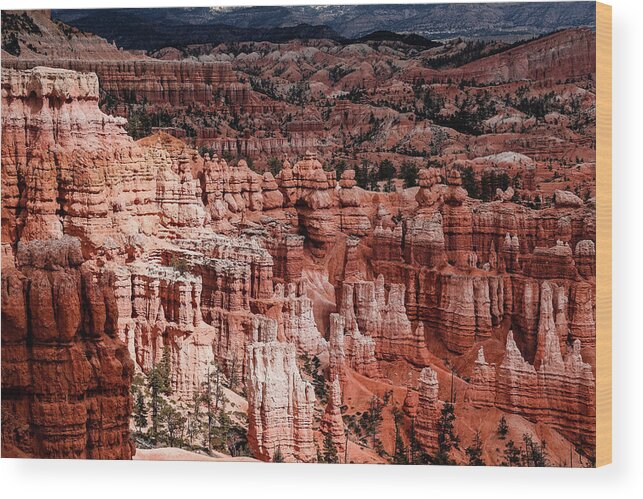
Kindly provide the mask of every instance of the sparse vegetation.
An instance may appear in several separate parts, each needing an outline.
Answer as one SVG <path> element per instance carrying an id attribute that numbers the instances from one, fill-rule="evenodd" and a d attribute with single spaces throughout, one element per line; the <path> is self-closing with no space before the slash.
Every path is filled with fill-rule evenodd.
<path id="1" fill-rule="evenodd" d="M 183 275 L 188 271 L 189 266 L 187 260 L 177 255 L 173 255 L 170 261 L 169 266 Z"/>

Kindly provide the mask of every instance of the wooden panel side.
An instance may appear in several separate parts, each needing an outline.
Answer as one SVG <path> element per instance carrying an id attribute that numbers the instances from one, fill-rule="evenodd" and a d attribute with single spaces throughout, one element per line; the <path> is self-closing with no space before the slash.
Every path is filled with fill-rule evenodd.
<path id="1" fill-rule="evenodd" d="M 611 463 L 612 457 L 612 272 L 612 144 L 612 6 L 596 2 L 596 55 L 597 59 L 596 72 L 597 112 L 596 140 L 597 224 L 596 327 L 596 465 L 600 466 Z"/>

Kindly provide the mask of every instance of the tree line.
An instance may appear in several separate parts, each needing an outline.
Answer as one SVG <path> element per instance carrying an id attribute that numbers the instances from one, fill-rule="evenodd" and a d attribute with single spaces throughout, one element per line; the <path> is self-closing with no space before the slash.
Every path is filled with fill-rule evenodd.
<path id="1" fill-rule="evenodd" d="M 178 447 L 190 450 L 210 453 L 214 451 L 223 452 L 232 456 L 250 455 L 247 440 L 247 430 L 231 418 L 226 407 L 228 403 L 225 388 L 235 391 L 237 383 L 236 374 L 226 376 L 215 360 L 210 363 L 206 375 L 198 388 L 193 391 L 192 399 L 186 403 L 179 403 L 173 397 L 171 377 L 171 360 L 169 348 L 165 348 L 161 360 L 144 374 L 135 376 L 132 386 L 134 405 L 132 416 L 135 429 L 134 437 L 140 447 Z M 239 413 L 239 417 L 246 417 L 245 414 Z"/>

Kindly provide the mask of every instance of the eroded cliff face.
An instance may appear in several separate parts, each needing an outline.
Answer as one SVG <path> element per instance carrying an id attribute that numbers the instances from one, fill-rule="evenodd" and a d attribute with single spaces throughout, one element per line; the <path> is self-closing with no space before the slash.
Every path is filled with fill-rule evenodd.
<path id="1" fill-rule="evenodd" d="M 2 426 L 3 457 L 24 457 L 114 459 L 130 459 L 135 451 L 129 437 L 129 419 L 131 411 L 130 387 L 134 366 L 124 345 L 119 341 L 117 328 L 118 312 L 113 288 L 96 277 L 94 263 L 84 261 L 78 239 L 66 236 L 58 240 L 22 242 L 18 245 L 15 268 L 4 267 L 2 274 L 2 411 L 6 418 Z"/>
<path id="2" fill-rule="evenodd" d="M 123 127 L 127 120 L 106 115 L 98 109 L 99 87 L 96 75 L 47 68 L 38 68 L 28 71 L 2 70 L 2 98 L 3 102 L 2 127 L 3 198 L 2 215 L 3 245 L 38 239 L 59 238 L 64 234 L 79 236 L 86 254 L 104 245 L 110 239 L 117 244 L 126 243 L 127 239 L 137 234 L 145 236 L 154 233 L 158 224 L 158 209 L 154 201 L 156 177 L 160 164 L 152 159 L 127 136 Z"/>
<path id="3" fill-rule="evenodd" d="M 266 460 L 271 460 L 280 453 L 284 461 L 293 461 L 314 462 L 317 457 L 314 441 L 313 420 L 315 397 L 312 385 L 302 380 L 296 361 L 294 345 L 277 341 L 273 335 L 260 342 L 252 343 L 248 348 L 247 357 L 248 361 L 246 386 L 248 391 L 249 443 L 256 457 Z"/>
<path id="4" fill-rule="evenodd" d="M 414 65 L 409 71 L 409 76 L 429 80 L 433 77 L 445 82 L 447 78 L 473 80 L 489 84 L 496 84 L 526 80 L 549 82 L 562 78 L 583 77 L 596 71 L 595 43 L 595 34 L 589 27 L 576 29 L 564 30 L 539 37 L 529 42 L 457 67 L 446 69 L 432 69 Z"/>
<path id="5" fill-rule="evenodd" d="M 595 277 L 595 213 L 591 204 L 562 195 L 549 208 L 533 209 L 515 203 L 502 191 L 496 201 L 483 203 L 468 197 L 458 170 L 422 169 L 416 193 L 372 193 L 355 186 L 355 172 L 346 169 L 338 182 L 311 150 L 296 161 L 285 160 L 278 175 L 255 173 L 244 160 L 232 163 L 159 135 L 135 142 L 124 133 L 124 120 L 105 115 L 98 109 L 98 80 L 94 74 L 44 68 L 23 71 L 3 69 L 2 90 L 3 410 L 16 415 L 17 426 L 3 425 L 3 445 L 12 452 L 45 457 L 131 458 L 127 419 L 131 408 L 128 391 L 133 371 L 148 372 L 169 350 L 174 397 L 190 401 L 215 360 L 225 374 L 244 381 L 248 438 L 254 456 L 263 460 L 316 461 L 321 434 L 328 434 L 336 450 L 345 453 L 348 428 L 341 416 L 365 411 L 371 398 L 382 399 L 390 389 L 394 406 L 404 385 L 406 413 L 414 415 L 418 442 L 428 454 L 437 450 L 437 419 L 446 397 L 444 375 L 450 370 L 456 413 L 467 407 L 522 417 L 529 424 L 543 424 L 574 442 L 594 439 Z M 329 388 L 325 404 L 317 398 L 311 382 L 320 375 Z M 313 373 L 307 366 L 314 358 L 318 364 Z"/>
<path id="6" fill-rule="evenodd" d="M 569 331 L 564 320 L 564 309 L 558 309 L 564 301 L 558 298 L 557 314 L 554 310 L 555 284 L 545 280 L 541 287 L 541 299 L 538 323 L 538 346 L 533 365 L 526 361 L 517 346 L 512 331 L 507 337 L 505 353 L 499 366 L 487 363 L 481 346 L 475 365 L 471 382 L 466 393 L 466 398 L 473 406 L 480 407 L 496 406 L 503 409 L 512 408 L 509 412 L 521 414 L 553 425 L 576 440 L 594 438 L 595 388 L 591 365 L 583 361 L 581 354 L 581 341 L 576 339 L 569 343 L 568 338 Z M 562 331 L 565 337 L 559 336 Z"/>

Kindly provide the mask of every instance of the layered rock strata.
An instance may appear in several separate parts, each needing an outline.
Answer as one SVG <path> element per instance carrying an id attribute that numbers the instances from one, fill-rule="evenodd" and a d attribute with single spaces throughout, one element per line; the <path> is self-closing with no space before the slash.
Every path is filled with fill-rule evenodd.
<path id="1" fill-rule="evenodd" d="M 3 244 L 14 243 L 18 240 L 60 238 L 63 233 L 79 237 L 86 252 L 101 247 L 109 239 L 125 244 L 133 235 L 152 235 L 158 226 L 158 207 L 155 202 L 156 176 L 159 165 L 127 136 L 123 127 L 127 121 L 103 114 L 98 108 L 99 89 L 96 75 L 48 68 L 35 68 L 29 71 L 2 70 L 2 120 Z"/>
<path id="2" fill-rule="evenodd" d="M 587 442 L 595 442 L 594 424 L 595 412 L 595 384 L 591 366 L 583 361 L 578 339 L 574 342 L 568 354 L 564 358 L 561 353 L 557 337 L 554 330 L 549 330 L 546 335 L 545 355 L 538 369 L 524 359 L 514 340 L 512 332 L 508 335 L 505 354 L 501 364 L 497 367 L 486 363 L 483 356 L 479 356 L 472 379 L 466 394 L 466 399 L 476 407 L 489 407 L 494 406 L 509 413 L 519 414 L 534 421 L 549 424 L 575 441 L 582 439 Z"/>
<path id="3" fill-rule="evenodd" d="M 97 277 L 94 264 L 84 261 L 79 240 L 69 237 L 53 241 L 34 240 L 18 244 L 16 268 L 2 268 L 2 411 L 7 417 L 2 426 L 3 455 L 17 457 L 27 456 L 52 458 L 130 459 L 135 451 L 129 437 L 129 419 L 131 410 L 130 385 L 134 369 L 126 347 L 117 337 L 118 312 L 113 289 Z"/>
<path id="4" fill-rule="evenodd" d="M 349 320 L 347 330 L 354 335 L 363 334 L 373 339 L 375 343 L 375 355 L 378 359 L 390 361 L 398 359 L 404 359 L 413 364 L 421 366 L 428 363 L 428 351 L 425 343 L 423 327 L 417 325 L 414 327 L 408 319 L 405 307 L 405 286 L 400 284 L 391 284 L 388 293 L 385 287 L 384 279 L 381 274 L 375 281 L 361 281 L 345 282 L 341 294 L 341 302 L 339 306 L 342 316 Z"/>
<path id="5" fill-rule="evenodd" d="M 329 434 L 338 456 L 341 462 L 345 454 L 346 446 L 346 433 L 341 411 L 342 401 L 340 377 L 335 376 L 333 380 L 329 385 L 328 396 L 328 400 L 324 414 L 320 423 L 320 430 L 325 434 Z"/>
<path id="6" fill-rule="evenodd" d="M 436 372 L 428 366 L 420 372 L 418 391 L 419 391 L 419 397 L 415 419 L 415 433 L 418 444 L 428 453 L 434 453 L 438 448 L 438 422 L 442 405 L 438 398 L 439 385 Z"/>
<path id="7" fill-rule="evenodd" d="M 248 400 L 248 414 L 249 420 L 248 441 L 253 454 L 260 459 L 269 461 L 280 455 L 284 461 L 312 462 L 316 460 L 316 452 L 313 429 L 313 418 L 315 395 L 311 384 L 302 380 L 296 362 L 295 345 L 279 342 L 274 338 L 264 342 L 253 343 L 248 347 L 247 360 L 246 388 Z"/>

